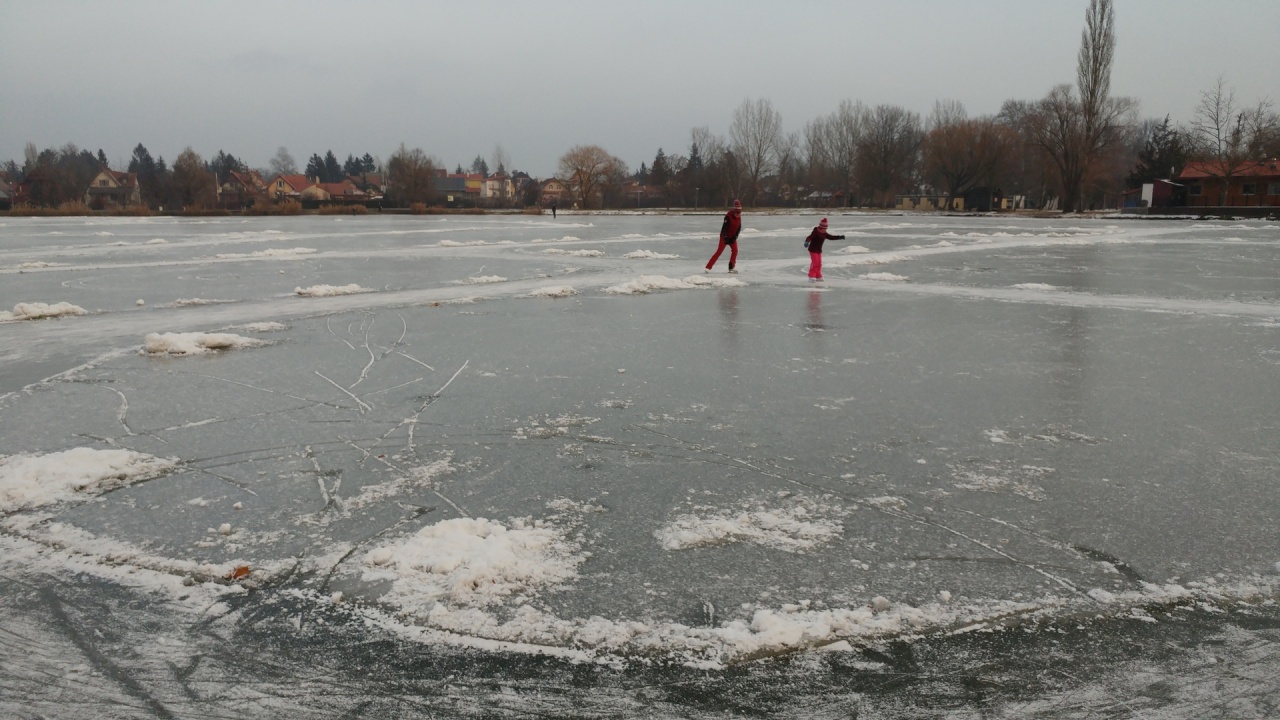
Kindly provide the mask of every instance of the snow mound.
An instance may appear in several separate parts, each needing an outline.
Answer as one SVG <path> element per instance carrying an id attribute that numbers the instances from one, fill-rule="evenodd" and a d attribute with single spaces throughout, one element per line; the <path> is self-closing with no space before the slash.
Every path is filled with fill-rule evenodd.
<path id="1" fill-rule="evenodd" d="M 599 250 L 567 250 L 556 248 L 549 248 L 542 251 L 545 254 L 562 255 L 580 257 L 603 257 L 605 253 Z"/>
<path id="2" fill-rule="evenodd" d="M 635 294 L 646 294 L 654 290 L 691 289 L 697 287 L 688 282 L 659 275 L 642 275 L 636 279 L 625 283 L 605 288 L 604 292 L 610 294 L 624 295 Z"/>
<path id="3" fill-rule="evenodd" d="M 219 254 L 213 256 L 218 259 L 233 259 L 263 257 L 285 258 L 316 253 L 318 251 L 313 248 L 297 247 L 295 248 L 285 249 L 275 248 L 249 253 L 241 253 Z"/>
<path id="4" fill-rule="evenodd" d="M 210 333 L 193 332 L 189 333 L 150 333 L 144 337 L 144 349 L 147 354 L 158 355 L 162 354 L 183 356 L 203 354 L 212 350 L 235 349 L 266 345 L 265 341 L 229 333 Z"/>
<path id="5" fill-rule="evenodd" d="M 769 509 L 758 506 L 753 510 L 725 510 L 703 514 L 692 513 L 680 515 L 653 534 L 666 550 L 680 550 L 745 542 L 790 552 L 800 552 L 828 542 L 838 537 L 843 531 L 842 523 L 830 516 L 835 514 L 835 510 L 825 506 L 802 503 L 785 508 Z"/>
<path id="6" fill-rule="evenodd" d="M 84 315 L 88 312 L 84 308 L 65 302 L 61 302 L 51 305 L 44 303 L 17 303 L 12 312 L 0 312 L 0 321 L 34 320 L 72 315 Z"/>
<path id="7" fill-rule="evenodd" d="M 296 287 L 294 293 L 300 296 L 307 297 L 322 297 L 355 294 L 373 291 L 353 283 L 343 286 L 335 286 L 322 284 L 313 286 L 306 288 Z"/>
<path id="8" fill-rule="evenodd" d="M 736 278 L 703 275 L 691 275 L 682 280 L 691 285 L 703 287 L 726 288 L 734 288 L 745 287 L 749 284 Z"/>
<path id="9" fill-rule="evenodd" d="M 536 289 L 528 293 L 527 297 L 540 298 L 563 298 L 572 296 L 577 294 L 576 290 L 569 286 L 550 286 Z"/>
<path id="10" fill-rule="evenodd" d="M 857 276 L 861 279 L 875 281 L 898 282 L 905 282 L 909 280 L 909 277 L 888 273 L 868 273 Z"/>
<path id="11" fill-rule="evenodd" d="M 637 250 L 623 255 L 624 258 L 633 259 L 678 259 L 682 256 L 675 254 L 667 254 L 646 250 Z"/>
<path id="12" fill-rule="evenodd" d="M 469 284 L 480 284 L 504 282 L 508 279 L 501 276 L 491 275 L 493 276 L 475 276 L 467 278 L 465 282 Z"/>
<path id="13" fill-rule="evenodd" d="M 1060 289 L 1053 285 L 1041 283 L 1020 283 L 1010 286 L 1017 289 L 1045 291 L 1052 291 Z"/>
<path id="14" fill-rule="evenodd" d="M 219 299 L 187 298 L 181 298 L 176 300 L 174 304 L 178 306 L 196 306 L 233 303 L 237 301 L 233 300 Z"/>
<path id="15" fill-rule="evenodd" d="M 363 580 L 368 581 L 391 580 L 392 587 L 382 599 L 410 611 L 430 611 L 440 602 L 473 607 L 493 605 L 508 596 L 529 594 L 541 588 L 560 584 L 577 577 L 577 566 L 586 558 L 561 530 L 549 524 L 520 519 L 513 519 L 510 525 L 482 518 L 455 518 L 429 525 L 404 541 L 379 547 L 365 555 Z"/>
<path id="16" fill-rule="evenodd" d="M 851 245 L 835 251 L 840 254 L 847 254 L 864 253 L 871 252 L 868 248 L 858 245 Z"/>
<path id="17" fill-rule="evenodd" d="M 178 462 L 122 449 L 100 450 L 82 447 L 48 454 L 21 454 L 0 458 L 0 511 L 8 512 L 47 505 L 101 493 L 160 475 L 174 468 Z"/>

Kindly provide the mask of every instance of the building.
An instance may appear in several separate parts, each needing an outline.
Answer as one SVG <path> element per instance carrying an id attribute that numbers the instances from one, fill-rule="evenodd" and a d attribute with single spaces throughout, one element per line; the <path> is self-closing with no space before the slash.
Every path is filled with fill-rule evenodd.
<path id="1" fill-rule="evenodd" d="M 268 186 L 268 197 L 274 200 L 291 199 L 298 200 L 301 196 L 302 191 L 315 183 L 304 175 L 296 174 L 281 174 L 272 179 Z"/>
<path id="2" fill-rule="evenodd" d="M 141 192 L 136 173 L 119 172 L 103 167 L 90 183 L 85 193 L 84 203 L 94 210 L 129 207 L 142 204 Z"/>
<path id="3" fill-rule="evenodd" d="M 895 209 L 909 211 L 938 211 L 945 210 L 947 205 L 947 195 L 897 195 Z M 965 208 L 965 200 L 962 196 L 953 198 L 951 210 L 962 212 Z"/>
<path id="4" fill-rule="evenodd" d="M 1222 163 L 1215 161 L 1194 161 L 1187 164 L 1177 178 L 1185 189 L 1185 207 L 1235 207 L 1280 206 L 1280 161 L 1273 159 L 1262 161 L 1246 161 L 1232 171 L 1230 179 L 1226 178 L 1227 172 Z"/>
<path id="5" fill-rule="evenodd" d="M 567 207 L 573 204 L 573 196 L 567 184 L 557 178 L 551 178 L 542 182 L 540 190 L 540 203 L 542 207 L 548 207 L 554 204 L 559 207 Z"/>
<path id="6" fill-rule="evenodd" d="M 226 209 L 242 209 L 253 206 L 256 202 L 267 197 L 267 184 L 256 171 L 242 172 L 232 171 L 224 178 L 219 179 L 217 186 L 217 206 Z"/>
<path id="7" fill-rule="evenodd" d="M 13 204 L 13 188 L 6 182 L 4 178 L 0 178 L 0 210 L 8 210 L 12 208 Z"/>

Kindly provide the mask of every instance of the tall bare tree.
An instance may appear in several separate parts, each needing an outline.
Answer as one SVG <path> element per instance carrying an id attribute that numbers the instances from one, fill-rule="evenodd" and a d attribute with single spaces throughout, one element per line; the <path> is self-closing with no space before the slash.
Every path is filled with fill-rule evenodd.
<path id="1" fill-rule="evenodd" d="M 755 101 L 746 98 L 736 111 L 730 128 L 730 140 L 735 158 L 742 169 L 748 190 L 747 199 L 749 204 L 755 204 L 760 188 L 760 180 L 770 174 L 776 166 L 777 149 L 782 137 L 782 122 L 780 113 L 774 109 L 769 100 L 762 98 Z"/>
<path id="2" fill-rule="evenodd" d="M 1058 85 L 1041 101 L 1030 118 L 1030 129 L 1035 141 L 1052 160 L 1059 173 L 1065 211 L 1079 211 L 1084 209 L 1086 198 L 1084 187 L 1091 165 L 1122 141 L 1136 106 L 1131 99 L 1110 97 L 1110 79 L 1115 47 L 1113 0 L 1091 0 L 1082 35 L 1077 67 L 1077 97 L 1067 85 Z"/>
<path id="3" fill-rule="evenodd" d="M 440 166 L 440 162 L 429 156 L 421 148 L 408 149 L 402 142 L 397 151 L 391 155 L 387 163 L 388 179 L 388 193 L 394 200 L 407 206 L 416 203 L 428 203 L 433 199 L 435 169 Z"/>
<path id="4" fill-rule="evenodd" d="M 852 204 L 856 196 L 857 181 L 855 172 L 856 162 L 865 131 L 867 110 L 861 103 L 844 100 L 830 116 L 818 118 L 807 124 L 804 130 L 805 152 L 810 168 L 811 181 L 826 190 L 839 191 L 844 195 L 846 204 Z"/>
<path id="5" fill-rule="evenodd" d="M 1254 108 L 1242 108 L 1237 105 L 1234 90 L 1220 76 L 1215 85 L 1201 94 L 1201 99 L 1195 109 L 1190 129 L 1194 156 L 1203 161 L 1200 166 L 1210 177 L 1217 179 L 1220 186 L 1220 204 L 1225 204 L 1231 180 L 1247 165 L 1254 161 L 1265 159 L 1264 153 L 1279 125 L 1269 99 L 1261 99 Z"/>
<path id="6" fill-rule="evenodd" d="M 619 169 L 625 175 L 626 164 L 597 145 L 579 145 L 572 148 L 562 155 L 559 161 L 559 178 L 568 184 L 571 190 L 578 198 L 584 208 L 589 208 L 594 203 L 604 204 L 603 192 L 608 184 L 618 175 Z"/>
<path id="7" fill-rule="evenodd" d="M 280 146 L 269 162 L 269 169 L 271 176 L 297 174 L 297 168 L 296 161 L 285 146 Z"/>

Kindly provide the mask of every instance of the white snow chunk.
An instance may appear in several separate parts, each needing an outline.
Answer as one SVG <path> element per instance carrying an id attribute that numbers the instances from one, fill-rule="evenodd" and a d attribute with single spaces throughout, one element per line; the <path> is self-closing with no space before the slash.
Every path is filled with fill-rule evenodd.
<path id="1" fill-rule="evenodd" d="M 872 599 L 871 604 L 872 609 L 876 612 L 885 612 L 889 610 L 891 606 L 890 601 L 886 598 L 882 596 L 877 596 Z"/>
<path id="2" fill-rule="evenodd" d="M 944 603 L 949 603 L 952 598 L 951 592 L 946 590 L 941 590 L 938 594 L 940 600 Z"/>
<path id="3" fill-rule="evenodd" d="M 140 298 L 140 299 L 136 300 L 135 305 L 141 307 L 141 306 L 145 306 L 145 300 Z"/>
<path id="4" fill-rule="evenodd" d="M 210 333 L 192 332 L 190 333 L 150 333 L 144 337 L 144 349 L 147 354 L 190 355 L 202 354 L 212 350 L 237 349 L 266 345 L 265 341 L 229 333 Z"/>
<path id="5" fill-rule="evenodd" d="M 690 285 L 718 288 L 731 288 L 746 287 L 749 283 L 736 278 L 717 276 L 709 276 L 705 274 L 688 276 L 682 280 Z"/>
<path id="6" fill-rule="evenodd" d="M 364 581 L 393 580 L 391 588 L 382 599 L 411 611 L 431 611 L 440 602 L 476 607 L 498 603 L 506 596 L 531 593 L 541 588 L 559 584 L 577 577 L 577 567 L 585 558 L 560 530 L 548 524 L 516 519 L 509 525 L 483 518 L 455 518 L 429 525 L 402 542 L 380 547 L 365 555 Z"/>
<path id="7" fill-rule="evenodd" d="M 372 290 L 362 287 L 357 284 L 352 283 L 344 286 L 336 286 L 323 284 L 313 286 L 306 288 L 296 287 L 294 293 L 300 296 L 307 297 L 323 297 L 345 295 L 372 292 Z"/>
<path id="8" fill-rule="evenodd" d="M 871 251 L 864 246 L 856 245 L 852 245 L 840 249 L 835 252 L 842 254 L 867 253 Z"/>
<path id="9" fill-rule="evenodd" d="M 12 312 L 6 312 L 0 311 L 0 321 L 9 321 L 32 320 L 74 315 L 84 315 L 88 312 L 82 307 L 65 302 L 61 302 L 51 305 L 38 302 L 30 303 L 17 303 Z"/>
<path id="10" fill-rule="evenodd" d="M 642 275 L 637 279 L 617 285 L 605 288 L 604 293 L 621 295 L 634 294 L 646 294 L 654 290 L 693 289 L 694 285 L 688 282 L 659 275 Z"/>
<path id="11" fill-rule="evenodd" d="M 905 282 L 909 280 L 909 277 L 889 273 L 869 273 L 860 275 L 859 276 L 860 279 L 876 281 L 897 282 Z"/>
<path id="12" fill-rule="evenodd" d="M 1017 289 L 1045 291 L 1052 291 L 1060 289 L 1052 284 L 1039 283 L 1021 283 L 1010 286 Z"/>
<path id="13" fill-rule="evenodd" d="M 503 282 L 507 281 L 507 277 L 492 275 L 490 276 L 478 276 L 468 277 L 465 281 L 469 284 L 482 284 Z"/>
<path id="14" fill-rule="evenodd" d="M 575 250 L 567 250 L 556 248 L 549 248 L 541 251 L 546 254 L 561 255 L 580 257 L 603 257 L 605 253 L 599 250 L 591 250 L 587 249 Z"/>
<path id="15" fill-rule="evenodd" d="M 228 523 L 222 523 L 218 529 L 219 534 L 226 536 L 232 534 L 232 526 Z"/>
<path id="16" fill-rule="evenodd" d="M 633 259 L 678 259 L 682 256 L 675 254 L 669 254 L 659 253 L 648 250 L 637 250 L 623 255 L 624 258 Z"/>
<path id="17" fill-rule="evenodd" d="M 42 455 L 22 454 L 0 457 L 0 510 L 11 511 L 47 505 L 104 492 L 158 476 L 177 466 L 177 460 L 166 459 L 122 449 L 101 450 L 81 447 Z"/>
<path id="18" fill-rule="evenodd" d="M 573 287 L 567 286 L 549 286 L 536 289 L 528 293 L 527 297 L 536 298 L 563 298 L 572 296 L 578 293 Z"/>

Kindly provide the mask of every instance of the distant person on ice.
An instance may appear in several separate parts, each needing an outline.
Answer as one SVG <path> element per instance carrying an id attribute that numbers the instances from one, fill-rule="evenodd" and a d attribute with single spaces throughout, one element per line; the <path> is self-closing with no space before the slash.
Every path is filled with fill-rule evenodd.
<path id="1" fill-rule="evenodd" d="M 838 240 L 846 239 L 844 235 L 832 235 L 828 233 L 828 218 L 822 218 L 820 222 L 812 231 L 805 241 L 805 246 L 809 251 L 811 262 L 808 274 L 809 282 L 823 281 L 822 270 L 822 248 L 825 241 L 829 239 Z"/>
<path id="2" fill-rule="evenodd" d="M 742 206 L 740 200 L 734 199 L 732 208 L 725 215 L 719 237 L 719 246 L 705 267 L 705 272 L 710 272 L 727 245 L 731 250 L 728 268 L 728 273 L 737 273 L 736 262 L 738 251 L 737 240 L 741 230 L 741 210 Z"/>

